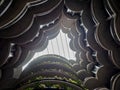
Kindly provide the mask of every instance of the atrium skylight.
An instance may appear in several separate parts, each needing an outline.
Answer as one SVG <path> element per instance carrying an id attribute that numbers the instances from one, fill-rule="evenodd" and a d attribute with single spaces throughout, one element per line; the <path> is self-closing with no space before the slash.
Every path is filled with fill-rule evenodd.
<path id="1" fill-rule="evenodd" d="M 75 61 L 76 59 L 75 54 L 77 53 L 71 49 L 69 43 L 70 43 L 70 39 L 67 35 L 67 34 L 62 32 L 62 30 L 60 30 L 59 34 L 54 38 L 48 41 L 48 46 L 47 46 L 45 50 L 44 48 L 44 50 L 40 52 L 36 52 L 31 60 L 24 66 L 23 65 L 23 69 L 32 61 L 36 58 L 43 55 L 52 54 L 61 56 L 69 60 L 71 60 L 71 59 Z"/>

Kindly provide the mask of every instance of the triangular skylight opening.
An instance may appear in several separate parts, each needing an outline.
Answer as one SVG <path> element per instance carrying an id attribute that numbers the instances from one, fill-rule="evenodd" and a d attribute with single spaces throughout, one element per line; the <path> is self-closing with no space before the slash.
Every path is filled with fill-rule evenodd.
<path id="1" fill-rule="evenodd" d="M 68 33 L 64 33 L 62 32 L 64 31 L 60 30 L 59 34 L 54 38 L 48 41 L 48 45 L 47 46 L 43 51 L 37 52 L 36 52 L 32 58 L 27 64 L 23 66 L 23 70 L 26 66 L 27 67 L 28 64 L 36 58 L 43 55 L 52 54 L 61 56 L 67 59 L 68 60 L 72 60 L 76 61 L 76 57 L 75 56 L 76 52 L 71 49 L 69 43 L 70 45 L 70 39 L 67 34 Z M 49 36 L 48 37 L 49 39 Z"/>

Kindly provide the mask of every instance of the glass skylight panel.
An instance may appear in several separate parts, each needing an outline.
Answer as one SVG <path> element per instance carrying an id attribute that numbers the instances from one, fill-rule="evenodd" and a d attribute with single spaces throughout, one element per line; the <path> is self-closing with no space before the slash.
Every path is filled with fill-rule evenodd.
<path id="1" fill-rule="evenodd" d="M 48 41 L 48 45 L 47 46 L 44 50 L 40 52 L 36 52 L 33 57 L 23 68 L 24 68 L 32 61 L 36 58 L 43 55 L 52 54 L 61 56 L 69 60 L 72 60 L 70 59 L 75 60 L 76 60 L 75 54 L 77 53 L 71 49 L 69 44 L 70 42 L 70 38 L 68 38 L 67 34 L 62 32 L 62 30 L 60 30 L 59 34 L 54 38 Z"/>

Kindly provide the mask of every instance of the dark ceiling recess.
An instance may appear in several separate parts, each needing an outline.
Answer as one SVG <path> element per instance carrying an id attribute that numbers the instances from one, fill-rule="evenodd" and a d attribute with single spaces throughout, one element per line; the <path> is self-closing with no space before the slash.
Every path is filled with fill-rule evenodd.
<path id="1" fill-rule="evenodd" d="M 0 0 L 0 90 L 120 90 L 120 30 L 120 0 Z M 35 53 L 46 48 L 48 43 L 46 43 L 49 39 L 53 38 L 58 34 L 61 28 L 64 33 L 67 33 L 69 38 L 71 39 L 69 44 L 70 48 L 76 52 L 76 61 L 70 60 L 69 61 L 62 57 L 58 55 L 53 55 L 53 54 L 41 56 L 34 60 L 22 71 L 22 66 L 26 63 L 33 57 Z M 51 38 L 47 37 L 52 36 Z M 68 34 L 68 30 L 70 31 Z"/>

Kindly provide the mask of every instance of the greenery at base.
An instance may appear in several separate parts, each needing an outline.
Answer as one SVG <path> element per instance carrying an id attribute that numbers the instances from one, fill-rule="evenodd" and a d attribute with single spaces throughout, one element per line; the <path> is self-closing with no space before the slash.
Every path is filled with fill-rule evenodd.
<path id="1" fill-rule="evenodd" d="M 22 90 L 29 90 L 42 89 L 47 88 L 60 89 L 70 90 L 74 90 L 75 89 L 71 87 L 66 85 L 67 84 L 62 83 L 58 84 L 49 83 L 51 82 L 44 83 L 38 82 L 41 80 L 50 80 L 51 79 L 56 80 L 60 80 L 68 82 L 76 85 L 79 86 L 84 90 L 89 90 L 87 89 L 81 85 L 81 81 L 79 80 L 73 80 L 69 78 L 69 79 L 64 77 L 64 78 L 56 76 L 52 77 L 48 77 L 38 76 L 36 77 L 35 77 L 29 80 L 25 83 L 21 86 L 23 86 L 31 83 L 36 83 L 32 86 L 29 86 Z"/>

